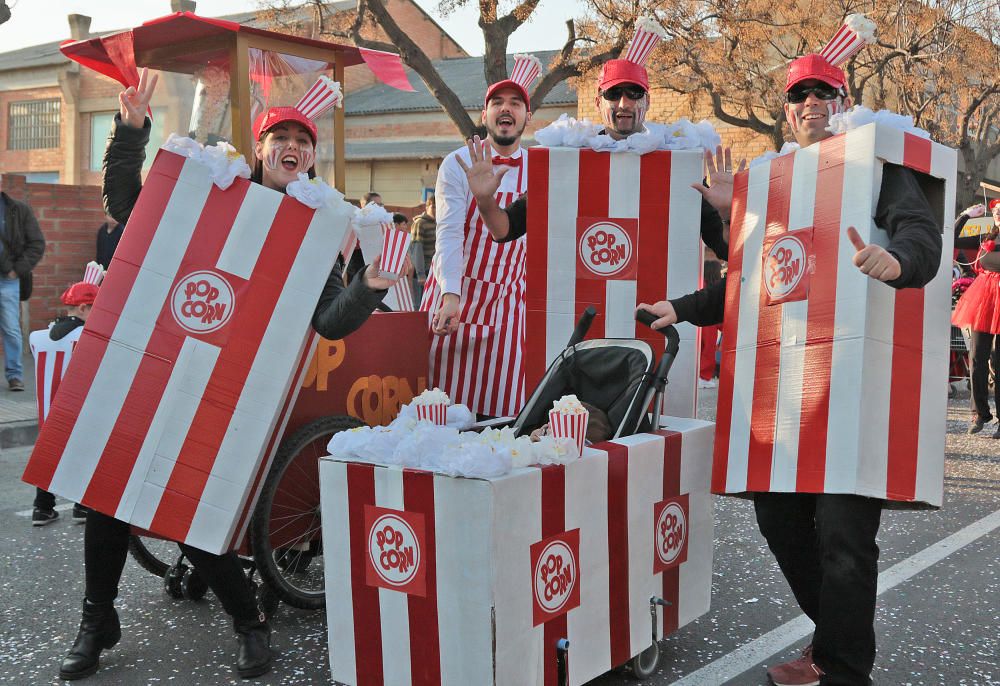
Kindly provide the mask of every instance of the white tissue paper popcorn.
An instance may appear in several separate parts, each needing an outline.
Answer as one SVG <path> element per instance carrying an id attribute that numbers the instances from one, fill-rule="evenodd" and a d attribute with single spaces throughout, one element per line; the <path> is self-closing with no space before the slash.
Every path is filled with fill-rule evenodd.
<path id="1" fill-rule="evenodd" d="M 330 186 L 320 177 L 310 179 L 306 173 L 299 172 L 296 179 L 286 186 L 286 193 L 308 207 L 315 209 L 322 207 L 349 209 L 352 213 L 355 207 L 346 202 L 343 195 L 336 189 Z"/>
<path id="2" fill-rule="evenodd" d="M 899 114 L 888 110 L 873 111 L 861 105 L 856 105 L 842 113 L 834 114 L 831 118 L 827 130 L 834 134 L 844 133 L 849 130 L 858 128 L 874 122 L 924 138 L 929 138 L 929 133 L 919 128 L 914 125 L 912 116 Z"/>
<path id="3" fill-rule="evenodd" d="M 587 119 L 577 120 L 563 113 L 555 122 L 535 133 L 536 141 L 547 147 L 561 147 L 590 148 L 596 151 L 633 152 L 641 155 L 657 150 L 675 150 L 703 148 L 713 150 L 722 140 L 710 122 L 705 119 L 695 125 L 686 118 L 669 125 L 647 123 L 642 131 L 637 132 L 619 141 L 604 133 L 600 133 L 602 126 Z"/>
<path id="4" fill-rule="evenodd" d="M 203 146 L 198 142 L 190 138 L 171 134 L 161 148 L 193 160 L 207 167 L 213 181 L 220 189 L 225 190 L 232 184 L 236 177 L 250 178 L 251 171 L 243 156 L 227 142 L 221 141 L 211 146 Z"/>

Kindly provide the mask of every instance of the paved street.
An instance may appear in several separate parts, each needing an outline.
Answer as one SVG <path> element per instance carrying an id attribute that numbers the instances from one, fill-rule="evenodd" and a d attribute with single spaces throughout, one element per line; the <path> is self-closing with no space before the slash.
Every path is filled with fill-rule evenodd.
<path id="1" fill-rule="evenodd" d="M 880 538 L 882 585 L 878 615 L 879 650 L 875 674 L 876 684 L 1000 684 L 1000 442 L 989 439 L 995 424 L 978 437 L 964 435 L 967 399 L 957 398 L 950 403 L 945 508 L 938 512 L 885 512 Z M 807 641 L 811 626 L 800 615 L 756 528 L 750 502 L 721 497 L 716 500 L 716 538 L 712 611 L 663 641 L 659 673 L 648 683 L 765 685 L 764 665 L 795 656 Z M 6 534 L 0 542 L 0 590 L 5 622 L 0 641 L 0 684 L 19 685 L 57 683 L 57 665 L 76 633 L 83 588 L 82 527 L 71 522 L 67 509 L 58 523 L 33 530 L 28 516 L 33 490 L 18 480 L 31 448 L 4 448 L 0 454 L 0 523 Z M 199 602 L 173 600 L 164 595 L 161 582 L 129 560 L 118 605 L 123 627 L 122 643 L 103 657 L 101 672 L 83 683 L 117 685 L 170 683 L 222 684 L 239 683 L 230 668 L 236 642 L 223 612 L 211 595 Z M 282 607 L 273 622 L 277 660 L 272 673 L 256 684 L 329 684 L 324 615 Z M 593 682 L 602 686 L 627 683 L 626 677 L 612 673 Z M 711 418 L 715 392 L 703 393 L 702 415 Z"/>

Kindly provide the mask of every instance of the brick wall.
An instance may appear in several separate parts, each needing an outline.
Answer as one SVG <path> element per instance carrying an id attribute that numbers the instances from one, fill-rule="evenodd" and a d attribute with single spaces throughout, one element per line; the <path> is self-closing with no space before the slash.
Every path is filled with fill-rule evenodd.
<path id="1" fill-rule="evenodd" d="M 8 150 L 9 114 L 9 105 L 13 102 L 52 99 L 59 99 L 62 104 L 61 90 L 57 87 L 39 88 L 0 92 L 0 151 L 2 151 L 2 170 L 6 172 L 52 171 L 63 172 L 64 157 L 62 146 L 54 148 L 23 150 Z M 65 141 L 65 105 L 63 102 L 61 113 L 62 122 L 61 137 Z"/>
<path id="2" fill-rule="evenodd" d="M 97 229 L 105 220 L 99 187 L 50 184 L 26 183 L 23 176 L 4 174 L 0 177 L 0 188 L 10 196 L 31 206 L 46 240 L 45 254 L 34 270 L 34 291 L 29 303 L 30 318 L 28 330 L 42 329 L 54 318 L 66 310 L 58 299 L 66 287 L 82 279 L 85 264 L 95 258 Z"/>

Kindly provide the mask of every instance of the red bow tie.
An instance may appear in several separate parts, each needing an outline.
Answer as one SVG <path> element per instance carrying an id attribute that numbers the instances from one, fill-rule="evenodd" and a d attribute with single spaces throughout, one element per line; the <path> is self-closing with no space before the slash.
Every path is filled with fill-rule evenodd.
<path id="1" fill-rule="evenodd" d="M 522 162 L 522 157 L 512 158 L 507 158 L 499 156 L 492 156 L 492 164 L 495 166 L 499 166 L 520 167 Z"/>

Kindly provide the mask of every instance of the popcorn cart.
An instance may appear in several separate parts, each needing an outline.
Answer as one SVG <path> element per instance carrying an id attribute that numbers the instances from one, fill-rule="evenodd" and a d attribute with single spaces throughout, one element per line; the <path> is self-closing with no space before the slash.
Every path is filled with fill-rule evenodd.
<path id="1" fill-rule="evenodd" d="M 346 341 L 318 341 L 309 326 L 313 308 L 350 230 L 348 204 L 313 206 L 240 177 L 223 185 L 203 157 L 156 149 L 168 131 L 190 137 L 182 151 L 205 152 L 222 140 L 253 160 L 252 120 L 267 107 L 293 105 L 321 75 L 342 83 L 348 66 L 366 64 L 381 81 L 411 91 L 398 56 L 277 33 L 179 12 L 116 34 L 63 44 L 67 57 L 126 86 L 136 86 L 140 67 L 159 71 L 162 81 L 150 105 L 152 164 L 95 306 L 24 475 L 25 480 L 127 522 L 152 537 L 184 542 L 214 553 L 235 549 L 248 556 L 277 596 L 300 607 L 319 607 L 323 599 L 316 451 L 333 432 L 365 422 L 383 423 L 426 382 L 426 318 L 414 313 L 380 313 Z M 314 120 L 319 131 L 315 168 L 341 190 L 345 186 L 344 111 L 335 107 Z M 139 559 L 166 578 L 169 592 L 196 598 L 206 589 L 182 562 L 167 566 L 143 544 L 146 538 L 132 542 Z"/>

